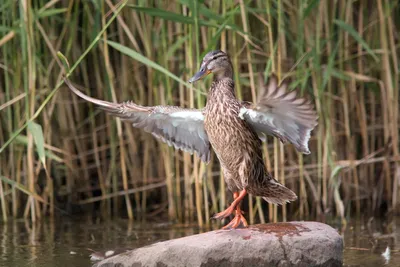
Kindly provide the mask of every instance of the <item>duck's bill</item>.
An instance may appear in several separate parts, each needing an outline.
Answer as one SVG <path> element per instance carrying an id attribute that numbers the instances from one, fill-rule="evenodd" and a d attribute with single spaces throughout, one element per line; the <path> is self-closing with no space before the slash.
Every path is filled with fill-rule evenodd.
<path id="1" fill-rule="evenodd" d="M 209 70 L 203 70 L 205 71 L 200 71 L 195 74 L 189 81 L 189 83 L 192 83 L 201 79 L 211 73 L 211 71 Z"/>

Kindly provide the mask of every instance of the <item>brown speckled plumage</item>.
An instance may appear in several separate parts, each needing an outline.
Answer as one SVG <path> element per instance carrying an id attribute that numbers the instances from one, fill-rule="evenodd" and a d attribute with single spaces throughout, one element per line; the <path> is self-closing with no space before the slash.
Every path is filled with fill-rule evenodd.
<path id="1" fill-rule="evenodd" d="M 225 218 L 235 211 L 235 217 L 226 227 L 237 228 L 241 222 L 246 227 L 248 225 L 240 209 L 240 202 L 247 193 L 262 197 L 270 203 L 281 204 L 292 201 L 297 198 L 296 194 L 275 180 L 266 169 L 262 155 L 262 141 L 266 135 L 272 135 L 284 142 L 291 142 L 298 151 L 309 154 L 308 143 L 311 131 L 317 124 L 317 116 L 311 103 L 303 98 L 298 98 L 295 91 L 287 92 L 288 83 L 284 81 L 279 86 L 275 75 L 271 76 L 266 85 L 260 84 L 259 99 L 255 104 L 238 100 L 235 95 L 232 66 L 227 54 L 221 51 L 212 51 L 205 56 L 202 62 L 200 71 L 191 78 L 190 82 L 194 82 L 211 73 L 215 74 L 214 79 L 208 94 L 206 107 L 201 110 L 167 106 L 146 107 L 138 105 L 130 101 L 122 103 L 113 103 L 96 99 L 85 95 L 77 89 L 65 78 L 65 82 L 72 91 L 86 100 L 98 105 L 103 109 L 115 115 L 131 122 L 134 127 L 141 128 L 170 145 L 174 147 L 191 153 L 196 152 L 203 161 L 208 162 L 210 158 L 210 148 L 213 148 L 220 162 L 224 177 L 229 189 L 234 195 L 234 201 L 226 210 L 215 215 L 214 218 Z"/>
<path id="2" fill-rule="evenodd" d="M 269 174 L 265 167 L 262 155 L 262 143 L 257 134 L 246 121 L 239 117 L 240 109 L 244 106 L 236 97 L 234 91 L 234 83 L 232 79 L 225 78 L 220 80 L 215 80 L 212 84 L 208 95 L 206 108 L 204 110 L 204 126 L 209 138 L 209 140 L 220 162 L 223 171 L 224 177 L 230 191 L 235 192 L 245 189 L 251 194 L 263 197 L 271 203 L 282 204 L 286 202 L 295 200 L 297 197 L 292 191 L 281 185 Z"/>

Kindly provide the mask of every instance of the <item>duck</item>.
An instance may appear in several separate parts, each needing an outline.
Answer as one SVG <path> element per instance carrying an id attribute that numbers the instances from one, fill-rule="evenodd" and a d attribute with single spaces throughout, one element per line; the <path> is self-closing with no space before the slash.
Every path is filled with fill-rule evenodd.
<path id="1" fill-rule="evenodd" d="M 213 215 L 213 219 L 223 219 L 233 215 L 233 219 L 222 229 L 234 229 L 240 227 L 249 227 L 240 204 L 247 194 L 261 197 L 267 202 L 280 205 L 297 200 L 297 196 L 294 192 L 276 180 L 267 169 L 263 160 L 262 143 L 269 136 L 277 137 L 282 143 L 291 143 L 299 153 L 310 154 L 308 144 L 312 130 L 316 127 L 318 119 L 313 103 L 305 97 L 299 97 L 296 90 L 289 91 L 289 80 L 283 80 L 280 84 L 275 74 L 270 75 L 266 84 L 260 83 L 257 103 L 239 100 L 236 96 L 233 75 L 233 66 L 227 52 L 216 50 L 207 53 L 202 60 L 199 71 L 188 81 L 193 84 L 209 75 L 213 75 L 213 80 L 207 94 L 206 106 L 202 109 L 186 108 L 175 106 L 143 106 L 130 101 L 116 103 L 100 100 L 86 95 L 79 90 L 65 77 L 64 81 L 71 91 L 83 99 L 96 105 L 107 112 L 131 123 L 133 127 L 140 128 L 169 145 L 186 152 L 195 153 L 205 163 L 210 162 L 212 149 L 218 158 L 227 187 L 233 193 L 233 201 L 226 209 Z"/>

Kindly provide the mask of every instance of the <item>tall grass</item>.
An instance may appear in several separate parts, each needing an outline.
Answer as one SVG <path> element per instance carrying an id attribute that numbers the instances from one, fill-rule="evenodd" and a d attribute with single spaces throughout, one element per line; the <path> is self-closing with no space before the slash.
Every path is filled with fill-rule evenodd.
<path id="1" fill-rule="evenodd" d="M 233 1 L 120 1 L 20 1 L 4 0 L 0 6 L 0 126 L 0 200 L 3 220 L 24 216 L 32 221 L 63 212 L 94 212 L 104 216 L 126 216 L 135 221 L 158 216 L 168 217 L 169 221 L 209 225 L 212 214 L 225 208 L 230 199 L 216 157 L 206 166 L 196 157 L 177 151 L 158 142 L 150 135 L 108 116 L 75 96 L 61 82 L 65 73 L 89 95 L 111 101 L 133 100 L 142 105 L 177 105 L 185 107 L 204 107 L 210 78 L 193 86 L 185 82 L 197 69 L 204 54 L 210 50 L 220 48 L 229 53 L 233 63 L 238 98 L 253 101 L 257 99 L 257 74 L 275 72 L 281 79 L 290 78 L 294 87 L 314 100 L 320 118 L 310 142 L 311 156 L 300 155 L 289 145 L 284 145 L 270 138 L 264 148 L 266 164 L 275 177 L 299 194 L 299 200 L 287 206 L 279 207 L 264 204 L 259 198 L 250 198 L 245 204 L 251 223 L 308 218 L 336 217 L 345 221 L 354 216 L 361 216 L 366 209 L 376 216 L 396 210 L 400 194 L 399 117 L 399 16 L 399 3 L 390 0 L 367 1 Z M 72 65 L 67 66 L 65 58 L 56 56 L 59 50 Z"/>

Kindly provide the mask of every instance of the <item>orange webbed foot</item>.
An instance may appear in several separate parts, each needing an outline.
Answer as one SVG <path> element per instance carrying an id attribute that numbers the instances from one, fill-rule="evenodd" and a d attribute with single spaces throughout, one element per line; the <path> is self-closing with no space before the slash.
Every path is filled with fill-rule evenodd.
<path id="1" fill-rule="evenodd" d="M 236 210 L 236 214 L 232 221 L 230 222 L 225 226 L 221 229 L 234 229 L 238 228 L 241 223 L 243 227 L 248 227 L 248 225 L 247 221 L 243 215 L 243 213 L 240 209 L 240 208 Z"/>
<path id="2" fill-rule="evenodd" d="M 225 218 L 229 216 L 234 212 L 232 211 L 236 211 L 234 219 L 232 221 L 222 228 L 223 229 L 233 228 L 233 229 L 237 228 L 241 222 L 243 226 L 247 228 L 248 224 L 246 220 L 243 215 L 243 213 L 240 208 L 240 203 L 244 197 L 247 193 L 247 191 L 243 189 L 240 193 L 236 192 L 233 194 L 234 200 L 230 206 L 225 210 L 216 214 L 211 218 L 216 219 L 221 219 Z"/>
<path id="3" fill-rule="evenodd" d="M 225 210 L 221 212 L 214 214 L 212 218 L 215 219 L 221 219 L 225 218 L 229 216 L 233 213 L 234 209 L 235 208 L 231 206 L 229 207 Z"/>

